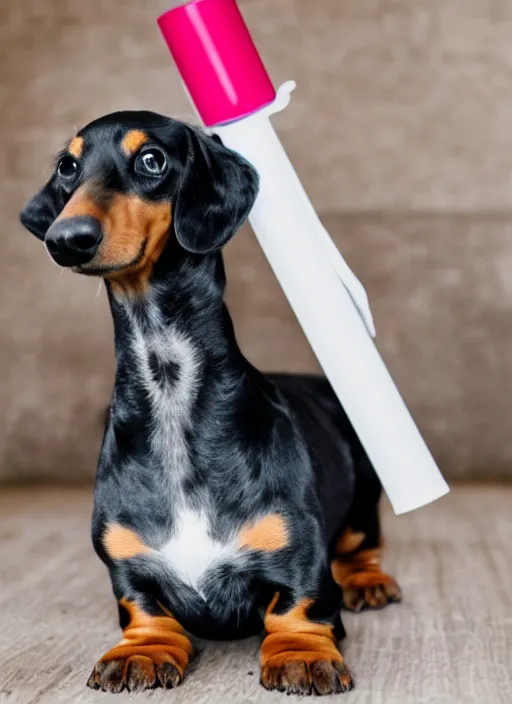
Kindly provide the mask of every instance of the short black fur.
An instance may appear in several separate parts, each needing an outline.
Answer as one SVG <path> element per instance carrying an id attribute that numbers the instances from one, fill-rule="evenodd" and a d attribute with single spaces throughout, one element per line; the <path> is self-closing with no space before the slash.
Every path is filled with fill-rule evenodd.
<path id="1" fill-rule="evenodd" d="M 154 266 L 144 295 L 122 297 L 107 276 L 106 282 L 114 326 L 117 373 L 97 472 L 93 522 L 93 545 L 109 569 L 116 599 L 137 600 L 148 613 L 161 614 L 162 605 L 192 634 L 209 638 L 234 638 L 261 631 L 264 612 L 276 591 L 280 594 L 275 613 L 284 613 L 302 599 L 312 599 L 311 619 L 336 624 L 339 636 L 344 633 L 339 614 L 342 595 L 329 570 L 334 546 L 346 527 L 366 534 L 364 548 L 378 547 L 380 536 L 377 509 L 381 486 L 357 437 L 328 382 L 319 376 L 262 374 L 251 365 L 240 350 L 224 300 L 226 280 L 221 249 L 247 217 L 257 195 L 258 176 L 246 161 L 196 129 L 151 113 L 117 113 L 94 122 L 79 134 L 85 140 L 79 175 L 73 189 L 56 174 L 21 214 L 23 224 L 42 239 L 75 189 L 90 180 L 105 205 L 114 194 L 136 194 L 149 202 L 171 201 L 174 219 L 164 250 Z M 207 515 L 210 539 L 222 545 L 245 526 L 268 514 L 283 516 L 287 527 L 287 545 L 276 551 L 253 550 L 240 561 L 232 557 L 211 566 L 195 585 L 170 564 L 147 555 L 118 560 L 107 552 L 104 539 L 108 526 L 119 525 L 132 531 L 150 548 L 161 552 L 176 534 L 184 505 L 197 516 Z M 161 180 L 141 178 L 118 146 L 128 130 L 143 130 L 168 155 L 168 171 Z M 159 438 L 157 424 L 166 422 L 166 437 Z M 121 626 L 127 625 L 127 611 L 120 606 Z M 166 418 L 155 398 L 168 405 Z"/>

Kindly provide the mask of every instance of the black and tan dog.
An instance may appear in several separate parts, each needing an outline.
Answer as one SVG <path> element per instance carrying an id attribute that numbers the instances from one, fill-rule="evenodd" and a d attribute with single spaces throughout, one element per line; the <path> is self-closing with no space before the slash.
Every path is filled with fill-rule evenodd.
<path id="1" fill-rule="evenodd" d="M 95 121 L 74 137 L 58 159 L 51 179 L 20 215 L 24 225 L 44 242 L 52 258 L 63 267 L 105 278 L 114 324 L 117 365 L 115 385 L 98 468 L 93 523 L 94 548 L 108 567 L 119 608 L 123 640 L 98 661 L 88 682 L 92 688 L 115 691 L 177 686 L 184 677 L 193 649 L 189 636 L 231 639 L 265 631 L 261 652 L 261 683 L 267 688 L 302 694 L 327 694 L 349 690 L 353 683 L 336 641 L 344 635 L 339 614 L 340 606 L 355 610 L 380 607 L 400 599 L 398 583 L 381 571 L 378 508 L 381 486 L 356 436 L 327 382 L 323 378 L 261 374 L 245 359 L 236 342 L 231 319 L 223 301 L 225 280 L 221 249 L 247 217 L 258 191 L 258 175 L 243 159 L 197 129 L 168 118 L 145 112 L 122 112 Z"/>

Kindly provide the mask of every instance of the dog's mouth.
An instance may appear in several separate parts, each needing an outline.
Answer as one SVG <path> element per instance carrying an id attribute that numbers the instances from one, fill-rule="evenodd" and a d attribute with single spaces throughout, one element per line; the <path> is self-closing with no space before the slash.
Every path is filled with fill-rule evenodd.
<path id="1" fill-rule="evenodd" d="M 113 264 L 103 264 L 99 265 L 89 264 L 80 265 L 72 268 L 72 272 L 90 276 L 99 276 L 104 277 L 130 269 L 137 266 L 143 261 L 146 254 L 148 239 L 146 238 L 142 243 L 136 256 L 130 261 Z"/>

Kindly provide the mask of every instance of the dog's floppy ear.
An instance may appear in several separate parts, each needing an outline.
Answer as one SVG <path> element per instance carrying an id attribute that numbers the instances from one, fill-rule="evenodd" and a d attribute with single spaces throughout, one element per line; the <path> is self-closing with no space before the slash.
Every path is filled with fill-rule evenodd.
<path id="1" fill-rule="evenodd" d="M 187 155 L 175 202 L 173 219 L 176 236 L 179 243 L 184 249 L 197 254 L 205 254 L 213 251 L 223 246 L 242 224 L 247 217 L 257 196 L 259 179 L 256 170 L 241 156 L 225 147 L 220 140 L 202 134 L 194 128 L 186 127 L 186 136 L 188 141 Z"/>
<path id="2" fill-rule="evenodd" d="M 52 179 L 25 205 L 19 216 L 22 225 L 38 238 L 43 241 L 46 233 L 62 208 L 64 203 L 59 199 L 52 186 Z"/>

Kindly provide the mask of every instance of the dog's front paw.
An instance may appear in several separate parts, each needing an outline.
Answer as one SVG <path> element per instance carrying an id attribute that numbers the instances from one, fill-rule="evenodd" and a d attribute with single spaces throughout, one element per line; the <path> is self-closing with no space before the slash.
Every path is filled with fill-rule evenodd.
<path id="1" fill-rule="evenodd" d="M 402 599 L 402 591 L 395 579 L 383 573 L 366 572 L 361 572 L 350 576 L 343 586 L 343 606 L 350 611 L 359 612 L 365 609 L 379 609 L 384 607 L 391 603 L 399 603 Z"/>
<path id="2" fill-rule="evenodd" d="M 269 690 L 278 690 L 288 694 L 307 695 L 326 695 L 347 692 L 353 688 L 353 681 L 350 671 L 343 662 L 324 660 L 320 659 L 312 662 L 300 659 L 300 654 L 297 659 L 291 659 L 286 662 L 272 664 L 272 659 L 262 668 L 261 681 L 262 686 Z"/>
<path id="3" fill-rule="evenodd" d="M 125 689 L 131 692 L 152 689 L 159 687 L 168 688 L 173 688 L 181 683 L 183 676 L 177 664 L 170 655 L 164 652 L 140 655 L 136 654 L 113 660 L 100 660 L 95 666 L 86 685 L 90 688 L 107 692 L 118 693 Z"/>

